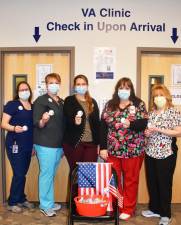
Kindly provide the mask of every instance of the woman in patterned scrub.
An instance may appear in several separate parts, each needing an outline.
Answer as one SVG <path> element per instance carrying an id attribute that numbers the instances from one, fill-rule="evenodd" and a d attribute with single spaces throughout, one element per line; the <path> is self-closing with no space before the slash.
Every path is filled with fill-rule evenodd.
<path id="1" fill-rule="evenodd" d="M 170 223 L 171 219 L 171 210 L 172 188 L 172 184 L 173 176 L 176 164 L 177 152 L 176 139 L 175 137 L 181 136 L 181 116 L 180 112 L 173 107 L 172 100 L 171 96 L 168 89 L 163 85 L 158 84 L 154 86 L 152 90 L 151 105 L 151 110 L 152 110 L 149 114 L 148 127 L 145 132 L 145 133 L 148 138 L 145 161 L 146 162 L 147 182 L 149 193 L 150 200 L 149 203 L 149 210 L 142 211 L 142 215 L 146 217 L 160 217 L 159 225 L 166 225 Z"/>
<path id="2" fill-rule="evenodd" d="M 139 178 L 139 174 L 142 163 L 144 157 L 145 143 L 144 129 L 146 128 L 147 124 L 147 113 L 144 102 L 135 96 L 134 86 L 129 78 L 122 78 L 116 84 L 114 93 L 112 98 L 106 105 L 103 111 L 101 121 L 101 134 L 100 155 L 105 161 L 113 163 L 113 166 L 117 173 L 118 179 L 118 188 L 124 199 L 124 207 L 120 211 L 120 219 L 125 220 L 129 219 L 135 212 L 137 197 Z"/>

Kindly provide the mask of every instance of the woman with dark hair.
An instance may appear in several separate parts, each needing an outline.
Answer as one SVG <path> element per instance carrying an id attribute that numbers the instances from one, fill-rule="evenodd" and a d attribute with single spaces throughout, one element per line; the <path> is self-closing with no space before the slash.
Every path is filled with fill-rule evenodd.
<path id="1" fill-rule="evenodd" d="M 2 120 L 1 127 L 7 131 L 6 141 L 6 145 L 7 155 L 11 165 L 13 173 L 13 176 L 10 190 L 10 194 L 8 200 L 8 210 L 13 212 L 18 213 L 22 212 L 22 207 L 33 208 L 33 204 L 27 201 L 26 196 L 24 192 L 27 170 L 28 171 L 31 159 L 33 144 L 33 116 L 31 100 L 32 96 L 32 92 L 30 87 L 28 83 L 23 81 L 17 85 L 16 94 L 13 100 L 8 102 L 4 107 L 4 110 Z"/>
<path id="2" fill-rule="evenodd" d="M 100 151 L 100 155 L 104 160 L 113 164 L 113 168 L 116 170 L 118 178 L 118 186 L 120 193 L 123 197 L 124 205 L 122 209 L 120 209 L 120 219 L 125 220 L 129 219 L 135 212 L 138 188 L 139 178 L 139 174 L 142 163 L 144 157 L 145 143 L 144 130 L 147 124 L 147 113 L 144 102 L 137 97 L 135 95 L 133 84 L 129 78 L 124 77 L 117 82 L 114 93 L 112 98 L 106 105 L 103 111 L 101 121 Z"/>
<path id="3" fill-rule="evenodd" d="M 88 78 L 84 75 L 77 75 L 74 79 L 74 88 L 75 94 L 66 98 L 64 104 L 64 113 L 66 121 L 63 150 L 68 161 L 71 172 L 76 165 L 76 162 L 97 162 L 97 149 L 99 142 L 99 127 L 100 123 L 99 116 L 99 110 L 96 102 L 90 95 L 88 91 Z"/>

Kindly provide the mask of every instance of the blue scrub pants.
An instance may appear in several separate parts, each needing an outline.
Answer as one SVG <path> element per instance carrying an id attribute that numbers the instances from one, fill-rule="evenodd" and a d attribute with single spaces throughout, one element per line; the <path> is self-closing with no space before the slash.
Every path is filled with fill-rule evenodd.
<path id="1" fill-rule="evenodd" d="M 9 159 L 13 173 L 12 181 L 11 183 L 10 194 L 8 200 L 8 204 L 11 206 L 19 204 L 17 203 L 22 203 L 26 201 L 26 196 L 24 192 L 26 179 L 26 175 L 28 171 L 30 164 L 32 151 L 31 150 L 19 149 L 18 153 L 12 153 L 12 146 L 6 146 L 8 159 Z"/>
<path id="2" fill-rule="evenodd" d="M 34 145 L 36 151 L 40 169 L 39 178 L 39 195 L 40 205 L 39 207 L 44 210 L 46 210 L 54 207 L 54 180 L 57 169 L 61 159 L 63 153 L 63 149 L 61 148 L 51 148 L 38 145 Z"/>

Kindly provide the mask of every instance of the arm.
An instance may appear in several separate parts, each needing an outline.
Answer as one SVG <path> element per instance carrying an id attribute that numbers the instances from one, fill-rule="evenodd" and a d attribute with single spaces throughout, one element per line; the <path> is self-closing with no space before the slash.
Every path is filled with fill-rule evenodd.
<path id="1" fill-rule="evenodd" d="M 75 112 L 74 105 L 75 107 L 75 102 L 73 102 L 72 96 L 70 96 L 66 98 L 64 102 L 63 110 L 65 118 L 67 122 L 70 126 L 76 126 L 76 127 L 80 125 L 81 125 L 82 121 L 82 117 L 78 116 L 77 117 L 77 112 Z M 81 111 L 83 111 L 82 109 Z"/>
<path id="2" fill-rule="evenodd" d="M 2 128 L 8 131 L 14 132 L 15 130 L 15 126 L 9 124 L 10 119 L 11 121 L 11 116 L 5 113 L 3 113 L 2 121 L 1 124 L 1 128 Z"/>
<path id="3" fill-rule="evenodd" d="M 178 126 L 173 129 L 164 129 L 157 128 L 155 127 L 150 129 L 154 132 L 159 132 L 165 135 L 172 137 L 181 137 L 181 126 Z"/>
<path id="4" fill-rule="evenodd" d="M 107 160 L 108 155 L 107 144 L 107 140 L 108 128 L 106 123 L 104 119 L 102 117 L 101 121 L 100 132 L 100 157 L 105 160 Z"/>
<path id="5" fill-rule="evenodd" d="M 13 132 L 19 133 L 23 132 L 23 127 L 16 125 L 18 126 L 14 126 L 9 123 L 11 119 L 12 116 L 8 115 L 7 113 L 3 113 L 2 121 L 1 126 L 2 128 L 8 131 Z"/>
<path id="6" fill-rule="evenodd" d="M 138 119 L 134 121 L 131 121 L 130 124 L 130 129 L 136 131 L 137 132 L 145 130 L 147 126 L 148 119 Z"/>
<path id="7" fill-rule="evenodd" d="M 138 107 L 138 113 L 140 113 L 140 117 L 142 117 L 133 121 L 130 121 L 130 129 L 136 131 L 136 132 L 143 131 L 146 129 L 148 120 L 147 118 L 148 116 L 144 102 L 141 101 Z"/>
<path id="8" fill-rule="evenodd" d="M 49 121 L 50 117 L 47 111 L 47 109 L 46 105 L 42 104 L 43 103 L 39 100 L 41 99 L 37 99 L 34 103 L 33 108 L 33 122 L 34 126 L 36 126 L 40 128 L 46 127 L 45 126 L 48 121 Z"/>

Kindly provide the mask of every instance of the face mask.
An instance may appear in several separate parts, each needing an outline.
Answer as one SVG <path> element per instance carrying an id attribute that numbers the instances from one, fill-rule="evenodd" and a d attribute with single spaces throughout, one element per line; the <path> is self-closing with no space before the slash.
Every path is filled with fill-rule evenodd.
<path id="1" fill-rule="evenodd" d="M 88 88 L 87 86 L 75 86 L 75 92 L 78 94 L 83 95 L 87 92 Z"/>
<path id="2" fill-rule="evenodd" d="M 30 96 L 30 91 L 28 90 L 26 91 L 19 91 L 19 93 L 18 94 L 20 99 L 24 100 L 28 100 L 28 99 Z"/>
<path id="3" fill-rule="evenodd" d="M 48 92 L 50 92 L 51 94 L 55 94 L 53 95 L 57 94 L 60 89 L 60 85 L 55 83 L 51 84 L 48 84 L 48 88 L 47 86 Z"/>
<path id="4" fill-rule="evenodd" d="M 158 96 L 154 98 L 154 102 L 159 110 L 160 109 L 161 109 L 165 107 L 166 103 L 166 98 L 163 96 Z"/>
<path id="5" fill-rule="evenodd" d="M 119 89 L 118 91 L 118 95 L 120 99 L 124 100 L 128 100 L 130 96 L 130 90 L 128 89 L 129 90 L 125 89 Z"/>

